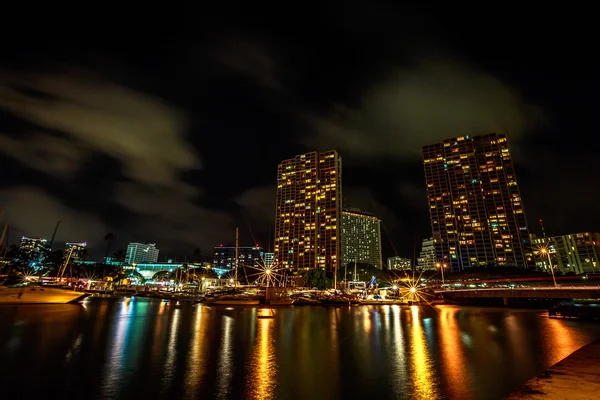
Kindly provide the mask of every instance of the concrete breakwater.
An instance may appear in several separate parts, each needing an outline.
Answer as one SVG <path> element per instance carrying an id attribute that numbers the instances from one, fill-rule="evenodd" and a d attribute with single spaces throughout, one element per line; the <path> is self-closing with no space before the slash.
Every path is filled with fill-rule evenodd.
<path id="1" fill-rule="evenodd" d="M 506 398 L 508 400 L 527 399 L 534 400 L 570 399 L 591 400 L 600 398 L 600 339 L 579 349 L 547 370 L 539 376 L 529 380 Z"/>

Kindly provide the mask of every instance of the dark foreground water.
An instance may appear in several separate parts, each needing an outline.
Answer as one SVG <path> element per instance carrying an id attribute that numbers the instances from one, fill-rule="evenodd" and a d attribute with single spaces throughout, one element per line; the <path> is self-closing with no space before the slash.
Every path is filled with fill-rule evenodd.
<path id="1" fill-rule="evenodd" d="M 178 309 L 171 303 L 148 299 L 133 298 L 120 300 L 90 300 L 79 306 L 0 306 L 0 380 L 5 398 L 155 398 L 354 399 L 498 399 L 529 378 L 600 336 L 600 326 L 550 319 L 535 311 L 449 307 L 427 308 L 388 306 L 326 308 L 322 307 L 277 308 L 275 319 L 257 319 L 257 314 L 265 311 L 251 308 L 240 309 L 187 306 Z"/>

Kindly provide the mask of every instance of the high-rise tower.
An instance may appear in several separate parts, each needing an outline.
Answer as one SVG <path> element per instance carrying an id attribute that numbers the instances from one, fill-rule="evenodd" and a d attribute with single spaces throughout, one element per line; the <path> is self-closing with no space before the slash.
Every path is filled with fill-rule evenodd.
<path id="1" fill-rule="evenodd" d="M 357 262 L 370 264 L 378 268 L 382 268 L 381 234 L 380 219 L 373 215 L 353 208 L 342 211 L 342 233 L 341 237 L 342 243 L 342 261 L 341 266 Z"/>
<path id="2" fill-rule="evenodd" d="M 507 140 L 504 135 L 490 134 L 476 137 L 465 136 L 445 140 L 441 143 L 423 147 L 423 156 L 432 230 L 437 260 L 446 262 L 454 272 L 473 266 L 510 266 L 527 267 L 532 263 L 527 224 Z"/>
<path id="3" fill-rule="evenodd" d="M 278 165 L 274 256 L 276 261 L 289 268 L 308 269 L 322 267 L 332 272 L 339 264 L 341 249 L 340 233 L 341 229 L 341 159 L 335 150 L 319 153 L 313 152 L 300 155 L 282 162 Z"/>

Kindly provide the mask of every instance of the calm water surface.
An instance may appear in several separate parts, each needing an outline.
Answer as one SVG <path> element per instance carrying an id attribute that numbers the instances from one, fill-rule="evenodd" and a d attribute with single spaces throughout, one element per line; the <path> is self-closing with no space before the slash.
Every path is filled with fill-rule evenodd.
<path id="1" fill-rule="evenodd" d="M 498 399 L 523 382 L 582 346 L 600 337 L 600 326 L 550 319 L 535 311 L 449 307 L 425 308 L 392 306 L 326 307 L 298 307 L 275 309 L 275 319 L 257 319 L 257 314 L 265 311 L 252 308 L 213 308 L 189 305 L 178 308 L 165 301 L 136 298 L 118 300 L 88 300 L 81 306 L 0 306 L 0 378 L 4 391 L 20 398 L 155 398 L 348 399 L 370 398 L 381 399 Z"/>

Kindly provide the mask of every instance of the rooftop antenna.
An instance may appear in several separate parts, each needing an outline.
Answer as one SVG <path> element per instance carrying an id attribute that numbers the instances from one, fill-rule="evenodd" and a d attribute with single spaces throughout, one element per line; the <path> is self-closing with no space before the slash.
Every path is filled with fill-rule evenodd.
<path id="1" fill-rule="evenodd" d="M 543 221 L 542 219 L 539 219 L 539 221 L 541 228 L 542 234 L 544 239 L 547 239 L 547 236 L 544 228 Z"/>
<path id="2" fill-rule="evenodd" d="M 238 227 L 236 227 L 235 248 L 235 266 L 234 281 L 234 285 L 237 286 L 238 278 L 238 273 L 239 253 L 239 231 Z"/>

